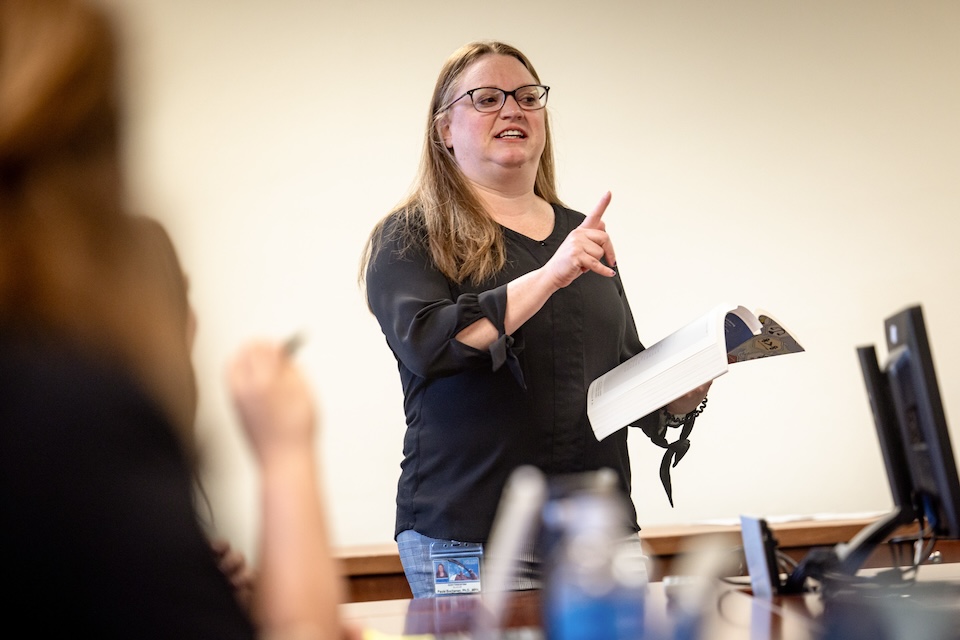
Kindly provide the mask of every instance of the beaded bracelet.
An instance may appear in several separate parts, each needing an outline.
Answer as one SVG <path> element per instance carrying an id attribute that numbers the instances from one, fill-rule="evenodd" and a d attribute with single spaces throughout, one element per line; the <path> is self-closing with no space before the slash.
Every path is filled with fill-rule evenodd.
<path id="1" fill-rule="evenodd" d="M 677 415 L 670 412 L 665 409 L 663 410 L 665 418 L 664 424 L 666 427 L 673 428 L 679 427 L 685 425 L 688 421 L 692 421 L 702 413 L 707 404 L 707 398 L 704 397 L 698 408 L 684 415 Z"/>

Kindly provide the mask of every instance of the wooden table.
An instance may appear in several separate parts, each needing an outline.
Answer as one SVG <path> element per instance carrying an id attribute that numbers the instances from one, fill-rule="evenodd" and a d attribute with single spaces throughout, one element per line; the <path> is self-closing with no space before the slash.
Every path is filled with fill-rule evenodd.
<path id="1" fill-rule="evenodd" d="M 402 570 L 396 544 L 391 542 L 383 544 L 343 547 L 338 550 L 338 556 L 348 588 L 347 601 L 352 602 L 408 598 L 412 596 Z M 659 581 L 672 572 L 688 550 L 706 542 L 728 546 L 733 552 L 741 545 L 739 525 L 677 525 L 646 527 L 639 533 L 650 560 L 651 581 Z M 874 520 L 867 518 L 860 519 L 802 520 L 770 524 L 782 552 L 798 561 L 804 557 L 811 548 L 845 542 Z M 960 562 L 960 541 L 941 541 L 937 546 L 945 562 Z M 869 567 L 890 566 L 891 562 L 888 550 L 881 548 L 874 553 L 865 565 Z"/>
<path id="2" fill-rule="evenodd" d="M 700 637 L 716 640 L 812 640 L 821 636 L 825 626 L 835 624 L 839 617 L 825 615 L 825 605 L 819 594 L 780 596 L 767 600 L 753 597 L 745 587 L 714 580 L 702 594 L 697 607 Z M 344 617 L 350 623 L 391 635 L 412 634 L 457 634 L 468 630 L 481 602 L 479 595 L 429 599 L 349 603 L 340 606 Z M 917 617 L 917 627 L 908 634 L 895 637 L 924 638 L 956 637 L 960 615 L 960 572 L 960 563 L 922 566 L 918 579 L 923 583 L 951 590 L 941 600 L 950 602 L 946 607 L 936 604 L 932 607 L 917 606 L 920 597 L 907 609 L 897 608 L 909 599 L 898 594 L 887 603 L 877 601 L 874 591 L 869 608 L 842 610 L 852 612 L 859 630 L 871 623 L 888 626 L 908 619 L 911 612 Z M 644 605 L 645 623 L 654 638 L 684 620 L 684 610 L 673 592 L 669 595 L 663 583 L 651 583 Z M 524 637 L 537 638 L 542 636 L 540 621 L 540 591 L 526 591 L 512 594 L 506 616 L 506 628 L 529 630 Z M 936 635 L 923 636 L 922 630 L 932 630 Z M 940 630 L 935 627 L 938 622 L 944 624 Z"/>
<path id="3" fill-rule="evenodd" d="M 709 597 L 711 606 L 703 607 L 701 621 L 702 637 L 720 640 L 748 638 L 759 640 L 770 638 L 805 640 L 813 638 L 816 628 L 813 623 L 814 618 L 801 608 L 786 608 L 776 603 L 756 601 L 745 591 L 717 584 L 719 589 Z M 341 604 L 343 615 L 348 623 L 396 636 L 403 635 L 433 634 L 441 637 L 469 631 L 473 618 L 481 604 L 480 596 L 450 596 L 441 598 Z M 526 629 L 533 638 L 541 638 L 540 591 L 515 592 L 509 603 L 505 627 L 512 629 Z M 665 631 L 682 619 L 682 612 L 667 596 L 662 583 L 653 583 L 643 605 L 646 629 Z"/>

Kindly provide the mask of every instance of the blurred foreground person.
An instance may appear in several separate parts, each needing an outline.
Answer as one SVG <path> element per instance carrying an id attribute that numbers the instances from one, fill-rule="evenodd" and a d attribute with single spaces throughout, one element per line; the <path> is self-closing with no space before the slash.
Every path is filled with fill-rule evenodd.
<path id="1" fill-rule="evenodd" d="M 150 282 L 154 292 L 168 296 L 168 301 L 174 311 L 175 320 L 182 336 L 191 352 L 196 339 L 197 325 L 196 316 L 189 298 L 189 281 L 172 240 L 165 228 L 159 221 L 147 216 L 134 216 L 133 220 L 135 240 L 138 244 L 136 251 L 141 260 L 140 268 L 144 269 L 143 277 Z M 216 537 L 210 541 L 219 568 L 228 578 L 240 603 L 246 608 L 250 608 L 255 576 L 242 553 L 231 546 L 227 539 Z M 199 477 L 195 479 L 196 496 L 199 500 L 201 522 L 206 515 L 206 527 L 213 528 L 213 510 Z M 195 420 L 196 406 L 196 401 L 190 414 L 191 421 Z"/>
<path id="2" fill-rule="evenodd" d="M 0 562 L 11 588 L 0 609 L 8 625 L 38 637 L 163 638 L 344 637 L 337 615 L 339 580 L 329 553 L 314 459 L 314 409 L 307 385 L 281 346 L 259 343 L 243 348 L 227 371 L 232 393 L 261 474 L 263 510 L 258 582 L 254 593 L 252 618 L 239 604 L 198 521 L 193 502 L 194 463 L 192 429 L 196 389 L 182 323 L 157 271 L 146 266 L 131 218 L 124 214 L 120 166 L 115 44 L 110 23 L 97 10 L 75 0 L 0 0 Z M 45 615 L 26 615 L 40 606 Z"/>

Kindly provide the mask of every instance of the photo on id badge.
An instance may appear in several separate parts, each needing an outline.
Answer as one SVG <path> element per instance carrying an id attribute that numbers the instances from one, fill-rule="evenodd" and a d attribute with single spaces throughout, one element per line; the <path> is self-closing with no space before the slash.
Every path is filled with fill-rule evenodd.
<path id="1" fill-rule="evenodd" d="M 481 591 L 481 560 L 483 553 L 483 545 L 478 543 L 438 542 L 431 545 L 430 555 L 433 566 L 435 593 L 439 595 L 450 594 L 477 593 Z"/>

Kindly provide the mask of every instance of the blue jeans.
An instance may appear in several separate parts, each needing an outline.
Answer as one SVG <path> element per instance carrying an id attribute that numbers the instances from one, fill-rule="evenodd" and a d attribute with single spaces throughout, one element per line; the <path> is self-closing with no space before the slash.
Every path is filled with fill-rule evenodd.
<path id="1" fill-rule="evenodd" d="M 434 582 L 434 567 L 430 556 L 431 544 L 435 542 L 455 542 L 457 541 L 430 538 L 410 529 L 400 533 L 397 537 L 400 559 L 414 598 L 429 598 L 436 597 Z M 508 589 L 513 590 L 542 589 L 542 563 L 534 547 L 530 545 L 522 551 L 519 558 L 515 559 L 512 579 Z M 642 544 L 638 535 L 632 534 L 624 541 L 630 545 L 636 545 L 637 553 L 643 556 Z"/>

